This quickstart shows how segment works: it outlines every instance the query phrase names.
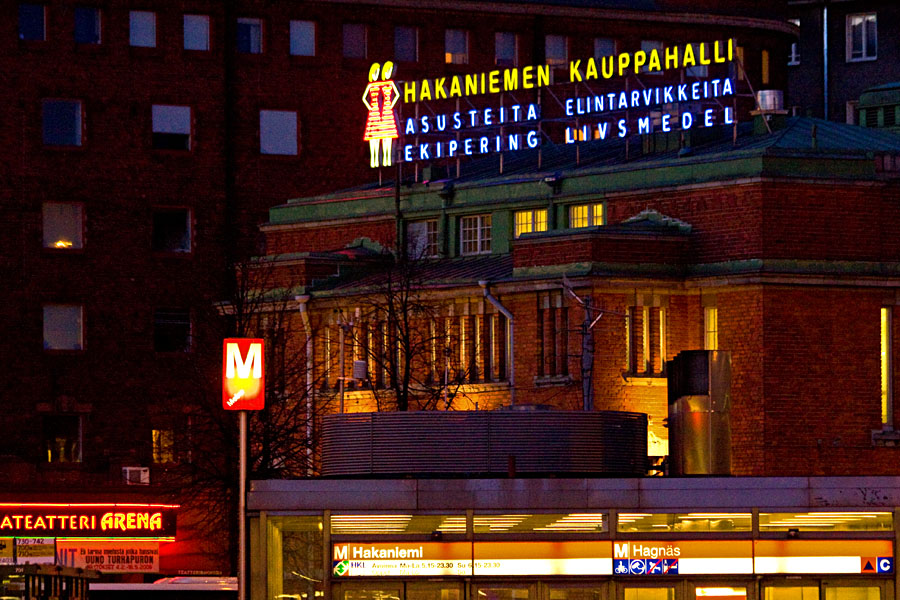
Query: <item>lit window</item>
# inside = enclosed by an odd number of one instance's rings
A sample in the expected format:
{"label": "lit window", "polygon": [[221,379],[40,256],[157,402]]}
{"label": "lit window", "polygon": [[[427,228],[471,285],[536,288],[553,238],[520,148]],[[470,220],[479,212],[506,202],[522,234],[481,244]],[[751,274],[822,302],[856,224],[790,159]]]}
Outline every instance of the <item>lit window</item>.
{"label": "lit window", "polygon": [[634,370],[633,343],[632,332],[632,326],[634,322],[634,307],[630,306],[626,308],[625,323],[625,332],[626,372],[633,372]]}
{"label": "lit window", "polygon": [[766,50],[761,50],[761,83],[764,85],[768,85],[770,82],[770,69],[769,52]]}
{"label": "lit window", "polygon": [[848,62],[856,61],[873,60],[877,58],[877,22],[876,13],[869,13],[865,14],[854,14],[846,16],[846,58]]}
{"label": "lit window", "polygon": [[83,247],[83,208],[81,204],[75,203],[45,202],[42,207],[43,225],[43,247],[63,250],[68,249],[79,249]]}
{"label": "lit window", "polygon": [[604,224],[604,207],[602,203],[590,204],[576,205],[569,207],[569,228],[578,228],[600,226]]}
{"label": "lit window", "polygon": [[356,58],[363,59],[367,57],[367,27],[363,24],[344,23],[343,28],[343,56],[346,58]]}
{"label": "lit window", "polygon": [[263,47],[263,39],[262,20],[258,18],[237,18],[237,39],[236,48],[239,53],[250,54],[261,54]]}
{"label": "lit window", "polygon": [[457,29],[447,29],[445,32],[445,62],[449,64],[466,64],[469,62],[468,51],[468,31]]}
{"label": "lit window", "polygon": [[158,352],[188,352],[191,348],[191,323],[189,309],[157,309],[154,313],[154,321],[153,338],[154,350]]}
{"label": "lit window", "polygon": [[45,457],[48,463],[77,463],[82,461],[82,420],[80,415],[45,415],[43,419],[43,433]]}
{"label": "lit window", "polygon": [[394,29],[394,56],[396,61],[413,62],[418,61],[418,28],[409,26],[396,26]]}
{"label": "lit window", "polygon": [[718,350],[718,319],[716,307],[704,307],[704,350]]}
{"label": "lit window", "polygon": [[156,13],[147,11],[130,11],[130,45],[138,47],[156,47]]}
{"label": "lit window", "polygon": [[[696,44],[695,47],[696,53],[695,58],[698,64],[694,66],[687,67],[685,70],[685,77],[702,78],[708,77],[708,65],[703,65],[699,64],[700,56],[700,51]],[[704,57],[710,58],[709,49],[709,45],[705,43],[698,44],[703,48],[702,52]]]}
{"label": "lit window", "polygon": [[594,57],[597,62],[598,60],[598,70],[599,68],[599,62],[601,58],[614,56],[616,53],[616,43],[614,39],[610,38],[594,38]]}
{"label": "lit window", "polygon": [[174,443],[175,438],[173,429],[151,429],[152,443],[152,452],[153,462],[158,464],[175,462]]}
{"label": "lit window", "polygon": [[750,532],[752,528],[751,513],[698,513],[618,513],[617,518],[617,532],[638,533],[688,532],[695,533],[736,532]]}
{"label": "lit window", "polygon": [[260,110],[260,153],[274,155],[298,155],[298,132],[297,113],[293,111]]}
{"label": "lit window", "polygon": [[[649,65],[649,57],[654,50],[659,54],[661,59],[660,63],[663,64],[664,54],[663,56],[664,45],[662,41],[648,40],[641,40],[641,50],[645,52],[647,56],[647,62]],[[661,75],[664,71],[658,70],[650,71],[649,69],[641,72],[644,74]]]}
{"label": "lit window", "polygon": [[638,306],[629,306],[625,320],[626,330],[626,371],[646,376],[653,375],[662,375],[665,369],[666,339],[666,310],[662,307]]}
{"label": "lit window", "polygon": [[890,307],[882,307],[880,313],[880,360],[881,382],[881,410],[882,424],[890,426],[893,424],[892,395],[892,379],[891,375],[892,359],[892,329],[891,325],[892,311]]}
{"label": "lit window", "polygon": [[207,15],[197,15],[185,14],[183,17],[183,47],[185,50],[208,51],[210,48],[210,17]]}
{"label": "lit window", "polygon": [[542,232],[547,231],[547,209],[538,209],[536,210],[517,211],[514,215],[515,229],[515,238],[519,237],[523,234],[535,232]]}
{"label": "lit window", "polygon": [[83,310],[82,305],[49,304],[43,306],[43,346],[45,350],[83,350],[83,323],[82,316]]}
{"label": "lit window", "polygon": [[315,56],[316,52],[316,26],[313,21],[301,20],[292,20],[290,23],[290,54],[296,56]]}
{"label": "lit window", "polygon": [[46,40],[45,15],[45,6],[41,4],[20,4],[18,12],[19,21],[18,26],[19,39],[25,41],[42,41]]}
{"label": "lit window", "polygon": [[495,64],[499,66],[508,67],[516,66],[518,62],[518,37],[515,33],[509,32],[497,32],[495,35]]}
{"label": "lit window", "polygon": [[151,249],[158,252],[164,252],[187,253],[191,251],[191,215],[188,209],[171,208],[173,209],[154,209],[152,220]]}
{"label": "lit window", "polygon": [[407,230],[408,242],[407,246],[410,257],[414,259],[434,257],[438,255],[438,223],[436,219],[430,219],[428,220],[416,221],[408,223]]}
{"label": "lit window", "polygon": [[191,108],[187,106],[161,105],[152,105],[152,144],[154,149],[183,150],[191,150]]}
{"label": "lit window", "polygon": [[42,116],[43,144],[50,146],[80,146],[82,142],[82,103],[78,100],[44,100],[42,104]]}
{"label": "lit window", "polygon": [[545,60],[547,65],[561,66],[566,64],[568,60],[568,37],[560,35],[545,35]]}
{"label": "lit window", "polygon": [[100,9],[93,7],[76,7],[74,14],[74,34],[75,42],[81,44],[99,44],[101,41],[101,14]]}
{"label": "lit window", "polygon": [[492,219],[490,214],[486,215],[481,215],[462,217],[460,220],[460,254],[465,255],[485,254],[491,252],[491,241],[492,237],[491,224]]}
{"label": "lit window", "polygon": [[[799,42],[792,42],[790,47],[790,51],[788,59],[788,65],[799,65],[800,61]],[[800,26],[800,19],[790,19],[789,22],[799,28]]]}

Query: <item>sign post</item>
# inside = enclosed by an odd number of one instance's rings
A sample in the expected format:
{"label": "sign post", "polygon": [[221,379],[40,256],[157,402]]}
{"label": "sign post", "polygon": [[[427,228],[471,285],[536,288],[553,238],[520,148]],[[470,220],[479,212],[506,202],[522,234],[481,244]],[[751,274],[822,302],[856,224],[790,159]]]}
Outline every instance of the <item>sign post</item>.
{"label": "sign post", "polygon": [[264,406],[265,393],[264,374],[264,340],[255,338],[226,338],[223,343],[223,369],[222,394],[223,410],[239,410],[239,484],[238,517],[239,521],[238,566],[239,600],[247,600],[246,560],[246,511],[247,441],[247,410],[261,410]]}

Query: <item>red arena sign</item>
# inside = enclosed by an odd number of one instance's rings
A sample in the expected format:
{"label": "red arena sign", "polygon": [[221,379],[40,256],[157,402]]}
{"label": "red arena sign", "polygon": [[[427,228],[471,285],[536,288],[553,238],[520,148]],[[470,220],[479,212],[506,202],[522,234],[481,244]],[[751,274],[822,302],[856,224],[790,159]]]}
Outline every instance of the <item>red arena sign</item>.
{"label": "red arena sign", "polygon": [[265,391],[264,378],[264,340],[249,338],[228,338],[223,341],[223,372],[222,395],[223,409],[228,410],[261,410],[264,406]]}
{"label": "red arena sign", "polygon": [[102,538],[117,537],[138,538],[175,538],[177,505],[124,504],[0,504],[0,537],[53,537]]}

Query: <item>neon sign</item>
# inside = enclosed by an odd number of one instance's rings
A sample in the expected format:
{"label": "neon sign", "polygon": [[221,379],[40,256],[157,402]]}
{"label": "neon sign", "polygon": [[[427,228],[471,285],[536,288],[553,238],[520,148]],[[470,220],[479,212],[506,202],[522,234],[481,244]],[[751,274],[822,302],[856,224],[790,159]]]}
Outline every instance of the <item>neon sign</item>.
{"label": "neon sign", "polygon": [[224,410],[261,410],[264,406],[265,390],[264,367],[264,340],[247,338],[230,338],[223,341],[223,370],[222,401]]}
{"label": "neon sign", "polygon": [[375,168],[382,166],[392,166],[392,141],[398,137],[396,116],[393,109],[399,98],[399,92],[392,78],[394,66],[392,62],[388,61],[382,66],[375,62],[370,68],[369,75],[369,83],[364,92],[362,99],[368,110],[364,140],[369,142],[370,154],[370,167]]}
{"label": "neon sign", "polygon": [[17,537],[138,537],[169,538],[175,536],[175,505],[76,505],[57,505],[19,504],[15,505],[0,505],[0,536]]}

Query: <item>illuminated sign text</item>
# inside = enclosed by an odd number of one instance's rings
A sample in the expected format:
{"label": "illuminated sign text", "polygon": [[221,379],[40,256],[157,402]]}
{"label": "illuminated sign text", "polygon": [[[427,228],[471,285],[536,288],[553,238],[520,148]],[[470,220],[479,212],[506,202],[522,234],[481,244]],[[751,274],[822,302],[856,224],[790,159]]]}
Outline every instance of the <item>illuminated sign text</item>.
{"label": "illuminated sign text", "polygon": [[239,338],[230,338],[223,341],[223,373],[222,396],[223,408],[227,410],[261,410],[264,406],[265,389],[264,382],[264,343],[263,339]]}

